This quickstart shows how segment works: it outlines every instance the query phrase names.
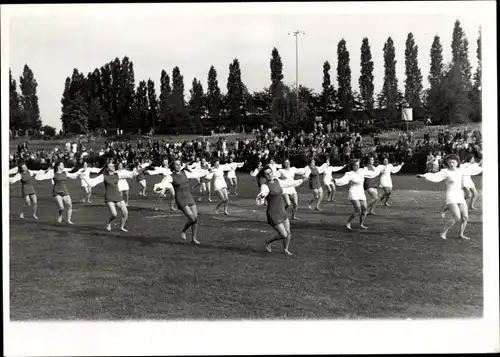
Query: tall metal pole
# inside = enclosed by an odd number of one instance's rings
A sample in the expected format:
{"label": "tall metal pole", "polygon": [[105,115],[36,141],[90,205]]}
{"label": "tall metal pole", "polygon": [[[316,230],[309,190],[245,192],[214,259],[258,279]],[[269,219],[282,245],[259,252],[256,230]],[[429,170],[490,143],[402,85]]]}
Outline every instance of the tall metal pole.
{"label": "tall metal pole", "polygon": [[299,30],[295,30],[297,31],[289,32],[289,35],[294,35],[296,39],[296,86],[297,106],[297,116],[300,122],[300,117],[299,88],[299,69],[298,60],[299,56],[298,45],[298,41],[299,35],[306,35],[304,34],[306,33]]}

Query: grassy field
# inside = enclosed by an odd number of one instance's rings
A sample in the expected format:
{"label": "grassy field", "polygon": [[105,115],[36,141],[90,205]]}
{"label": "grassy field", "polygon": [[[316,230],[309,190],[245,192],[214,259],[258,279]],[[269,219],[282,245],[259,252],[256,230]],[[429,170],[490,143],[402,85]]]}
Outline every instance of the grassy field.
{"label": "grassy field", "polygon": [[[216,202],[199,204],[201,247],[181,242],[179,233],[186,219],[178,212],[169,212],[166,202],[160,211],[153,211],[154,196],[143,198],[137,195],[138,184],[131,180],[131,203],[128,233],[119,232],[116,224],[109,233],[104,228],[108,212],[104,205],[102,185],[96,187],[92,204],[74,203],[74,226],[56,223],[56,208],[52,198],[50,182],[40,182],[36,187],[40,200],[39,221],[17,218],[22,204],[19,184],[12,185],[10,192],[10,312],[12,321],[37,320],[213,319],[269,319],[314,318],[325,319],[481,317],[483,312],[482,265],[482,199],[478,198],[479,211],[471,212],[467,233],[472,239],[468,241],[458,240],[458,226],[453,229],[447,242],[438,237],[444,220],[438,214],[444,200],[443,184],[432,184],[410,176],[393,175],[395,188],[391,207],[378,207],[378,216],[367,219],[368,231],[349,231],[343,226],[351,211],[346,188],[339,188],[336,204],[324,204],[324,212],[309,212],[306,207],[309,194],[306,184],[299,188],[301,202],[300,221],[292,221],[292,257],[286,257],[277,242],[272,253],[264,252],[264,243],[272,231],[266,223],[264,207],[255,207],[256,184],[249,175],[240,175],[240,195],[232,198],[229,217],[211,214]],[[69,187],[75,202],[80,196],[79,181],[71,180]],[[148,179],[149,191],[158,178],[152,177]],[[477,187],[481,191],[481,177],[473,177]]]}

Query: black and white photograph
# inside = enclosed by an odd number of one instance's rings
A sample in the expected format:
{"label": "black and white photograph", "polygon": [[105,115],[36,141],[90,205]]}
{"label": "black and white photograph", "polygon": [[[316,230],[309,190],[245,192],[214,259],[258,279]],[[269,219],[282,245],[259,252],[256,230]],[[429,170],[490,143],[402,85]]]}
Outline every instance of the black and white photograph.
{"label": "black and white photograph", "polygon": [[41,4],[1,6],[2,144],[2,221],[5,355],[168,355],[500,352],[499,302],[496,3],[492,1],[400,2],[390,2]]}

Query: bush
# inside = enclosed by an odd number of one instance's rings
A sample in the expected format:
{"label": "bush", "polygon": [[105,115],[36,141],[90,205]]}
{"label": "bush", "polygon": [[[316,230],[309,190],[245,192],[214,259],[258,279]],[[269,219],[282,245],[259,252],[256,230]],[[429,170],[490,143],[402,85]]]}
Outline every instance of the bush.
{"label": "bush", "polygon": [[[426,127],[425,123],[421,121],[411,121],[413,122],[408,122],[408,129],[414,131],[420,130]],[[406,131],[407,127],[407,122],[401,121],[397,121],[389,124],[389,127],[392,129]]]}
{"label": "bush", "polygon": [[365,126],[360,128],[359,131],[360,134],[363,135],[379,134],[383,131],[382,130],[381,128],[371,124]]}

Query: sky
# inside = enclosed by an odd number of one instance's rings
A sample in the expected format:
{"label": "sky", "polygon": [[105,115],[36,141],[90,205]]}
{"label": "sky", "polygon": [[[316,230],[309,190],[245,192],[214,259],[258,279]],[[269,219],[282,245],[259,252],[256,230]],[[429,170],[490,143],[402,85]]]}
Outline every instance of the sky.
{"label": "sky", "polygon": [[363,37],[368,37],[373,57],[375,94],[380,91],[383,83],[383,46],[389,35],[395,43],[399,89],[404,90],[404,52],[407,33],[412,32],[419,47],[418,59],[426,89],[430,60],[429,53],[434,36],[439,35],[442,43],[444,62],[451,61],[451,39],[455,20],[459,19],[470,43],[469,56],[474,72],[477,65],[476,43],[483,16],[480,6],[471,6],[472,2],[438,4],[429,2],[409,3],[337,3],[222,4],[147,4],[35,5],[11,6],[7,9],[9,65],[17,82],[25,64],[30,66],[38,83],[39,106],[43,123],[60,129],[61,99],[66,77],[71,76],[74,67],[86,74],[114,59],[128,56],[134,63],[136,86],[140,80],[154,79],[158,95],[161,69],[171,73],[174,66],[180,66],[187,95],[194,77],[201,80],[205,91],[208,71],[212,64],[217,69],[220,88],[225,92],[229,65],[234,58],[239,58],[243,82],[251,92],[262,89],[270,84],[270,70],[269,63],[273,46],[278,49],[283,62],[284,82],[291,85],[295,84],[295,39],[287,33],[298,29],[306,33],[299,38],[299,83],[321,92],[322,66],[326,60],[330,61],[332,82],[336,88],[337,43],[344,38],[350,55],[353,90],[359,90],[358,80],[360,73],[360,48]]}

